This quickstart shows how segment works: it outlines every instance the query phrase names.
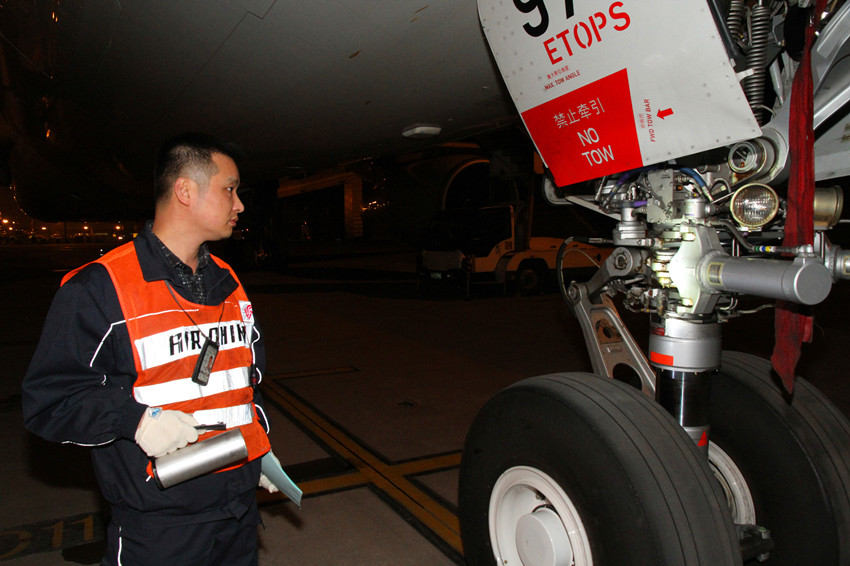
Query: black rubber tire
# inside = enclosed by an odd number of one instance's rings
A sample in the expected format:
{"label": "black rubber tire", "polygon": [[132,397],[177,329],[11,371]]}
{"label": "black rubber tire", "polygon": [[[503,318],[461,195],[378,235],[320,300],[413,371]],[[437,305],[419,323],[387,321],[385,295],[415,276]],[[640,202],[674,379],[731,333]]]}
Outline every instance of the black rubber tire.
{"label": "black rubber tire", "polygon": [[775,546],[765,566],[798,565],[838,566],[850,564],[850,424],[845,416],[813,386],[804,379],[797,378],[793,397],[789,403],[772,376],[770,362],[752,355],[735,352],[724,352],[721,370],[712,383],[711,404],[711,441],[729,455],[743,476],[752,495],[757,524],[770,530]]}
{"label": "black rubber tire", "polygon": [[478,414],[465,441],[459,481],[459,518],[465,554],[469,565],[493,565],[495,560],[489,532],[488,517],[492,489],[503,472],[517,466],[528,466],[549,475],[569,497],[585,527],[594,566],[652,565],[719,566],[742,564],[736,536],[723,496],[706,462],[680,426],[659,406],[630,386],[588,374],[552,374],[528,379],[507,388],[490,400]]}
{"label": "black rubber tire", "polygon": [[541,260],[523,260],[518,267],[515,276],[515,285],[518,293],[525,296],[529,296],[538,294],[542,291],[547,271],[545,262]]}

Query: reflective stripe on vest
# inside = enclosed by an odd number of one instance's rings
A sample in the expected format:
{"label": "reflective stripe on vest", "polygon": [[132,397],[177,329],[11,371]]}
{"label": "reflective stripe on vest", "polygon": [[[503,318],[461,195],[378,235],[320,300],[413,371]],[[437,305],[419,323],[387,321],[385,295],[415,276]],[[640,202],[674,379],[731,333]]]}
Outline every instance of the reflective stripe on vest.
{"label": "reflective stripe on vest", "polygon": [[[170,290],[165,281],[145,282],[133,242],[114,249],[96,261],[106,267],[116,290],[132,345],[134,361],[138,376],[134,384],[133,397],[142,404],[191,413],[200,424],[225,423],[228,429],[239,426],[248,447],[249,461],[258,458],[270,450],[270,445],[253,404],[253,391],[249,369],[253,363],[252,341],[254,337],[253,316],[251,305],[241,285],[219,306],[199,305],[186,300]],[[201,349],[207,337],[220,344],[208,385],[202,386],[190,380]],[[213,256],[213,260],[238,280],[228,266]],[[201,434],[202,440],[224,431],[214,431]]]}

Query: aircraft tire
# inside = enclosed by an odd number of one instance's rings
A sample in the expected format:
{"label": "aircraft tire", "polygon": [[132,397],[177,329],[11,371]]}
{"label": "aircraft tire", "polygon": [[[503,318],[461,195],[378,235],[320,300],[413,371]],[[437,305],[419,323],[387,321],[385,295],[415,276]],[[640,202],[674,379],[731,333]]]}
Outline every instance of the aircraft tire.
{"label": "aircraft tire", "polygon": [[742,564],[737,538],[722,494],[703,456],[677,423],[663,409],[629,385],[587,374],[571,373],[542,376],[524,380],[496,394],[477,415],[465,442],[459,480],[459,519],[465,555],[469,566],[500,564],[532,566],[543,564],[573,564],[577,566],[620,566],[624,564],[648,564],[690,566],[722,566]]}
{"label": "aircraft tire", "polygon": [[535,295],[541,292],[546,275],[546,266],[545,262],[534,260],[523,260],[518,267],[514,279],[517,292],[522,295],[527,296]]}
{"label": "aircraft tire", "polygon": [[[711,412],[711,439],[713,447],[719,447],[735,464],[730,468],[744,478],[746,487],[729,489],[737,482],[721,478],[728,497],[744,494],[744,504],[733,505],[733,522],[752,522],[742,516],[741,508],[752,507],[754,522],[770,531],[775,545],[765,566],[812,564],[826,566],[850,564],[850,424],[845,416],[809,382],[798,377],[790,403],[772,376],[770,362],[752,355],[736,352],[724,352],[720,371],[712,383]],[[710,459],[717,475],[718,467],[710,449]]]}

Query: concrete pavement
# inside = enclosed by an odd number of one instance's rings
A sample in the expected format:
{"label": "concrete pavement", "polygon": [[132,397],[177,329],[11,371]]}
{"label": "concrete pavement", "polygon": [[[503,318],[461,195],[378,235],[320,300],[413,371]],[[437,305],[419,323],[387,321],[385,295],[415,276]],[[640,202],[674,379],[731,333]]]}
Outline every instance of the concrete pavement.
{"label": "concrete pavement", "polygon": [[[456,514],[457,472],[464,435],[479,407],[500,389],[524,377],[562,371],[586,371],[590,367],[577,324],[556,294],[509,298],[485,289],[466,302],[459,296],[425,300],[417,296],[410,250],[381,249],[381,253],[298,261],[286,275],[258,272],[241,274],[266,335],[269,362],[263,389],[272,426],[272,444],[284,467],[306,492],[301,510],[281,496],[258,493],[265,528],[260,535],[260,564],[420,565],[463,564]],[[86,247],[0,247],[0,287],[7,297],[2,306],[7,324],[0,331],[0,354],[5,363],[0,386],[0,510],[0,562],[16,566],[98,563],[102,552],[102,507],[84,448],[47,444],[22,430],[19,383],[35,345],[47,307],[63,270],[76,266],[97,250]],[[846,414],[850,412],[850,390],[845,381],[841,352],[850,337],[850,324],[846,319],[847,289],[839,284],[826,304],[817,308],[815,344],[805,346],[799,371],[827,393]],[[767,356],[772,345],[772,310],[731,322],[724,331],[727,347]],[[637,326],[632,329],[639,338],[645,328]]]}

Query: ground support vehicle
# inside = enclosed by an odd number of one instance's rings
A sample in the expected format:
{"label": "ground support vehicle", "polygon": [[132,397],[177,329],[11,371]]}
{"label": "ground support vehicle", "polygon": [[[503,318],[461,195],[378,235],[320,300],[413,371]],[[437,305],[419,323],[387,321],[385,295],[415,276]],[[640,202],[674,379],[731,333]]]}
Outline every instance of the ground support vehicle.
{"label": "ground support vehicle", "polygon": [[[459,483],[459,519],[468,563],[512,566],[729,565],[745,564],[834,566],[850,564],[850,421],[804,378],[780,385],[769,361],[745,353],[722,351],[722,326],[748,313],[739,302],[743,295],[762,297],[802,311],[826,298],[834,282],[850,277],[850,253],[829,241],[828,233],[842,215],[843,181],[850,172],[850,152],[837,141],[848,124],[850,32],[850,4],[763,2],[732,2],[720,28],[751,56],[744,75],[760,75],[762,83],[745,91],[754,111],[764,109],[765,77],[773,77],[772,118],[758,124],[759,136],[600,178],[594,194],[580,199],[553,182],[548,193],[553,203],[581,200],[619,221],[609,241],[614,251],[588,282],[560,280],[563,299],[580,321],[594,373],[562,373],[526,379],[495,395],[477,415],[465,443]],[[798,194],[786,185],[790,170],[808,159],[789,125],[790,76],[797,67],[789,53],[791,33],[824,16],[811,52],[814,99],[814,177],[804,189],[812,189],[815,231],[811,241],[792,245],[782,240],[792,234]],[[669,8],[656,14],[673,19],[671,4],[613,2],[608,9],[582,16],[579,3],[566,2],[569,35],[547,32],[544,24],[554,18],[554,3],[517,1],[511,6],[527,16],[527,34],[588,42],[610,32],[613,19],[624,31],[649,4]],[[648,351],[642,351],[618,314],[615,298],[627,309],[647,314],[650,327]],[[496,2],[479,0],[479,12],[493,47],[485,19]],[[786,42],[778,43],[775,31],[784,25]],[[552,62],[557,55],[554,40],[546,44]],[[609,92],[601,90],[597,102],[607,105]],[[590,127],[580,141],[594,141]],[[672,89],[694,85],[684,79]],[[662,68],[662,57],[653,60],[654,68]]]}
{"label": "ground support vehicle", "polygon": [[[530,295],[552,287],[557,259],[561,252],[562,238],[535,236],[523,238],[519,235],[528,231],[517,229],[518,220],[514,205],[499,205],[470,210],[444,211],[435,217],[429,229],[429,244],[419,254],[418,271],[421,286],[436,282],[454,284],[462,288],[468,299],[472,283],[486,283],[499,285],[505,293],[515,292]],[[574,240],[568,244],[569,253],[562,262],[563,269],[598,268],[612,249]],[[444,234],[439,239],[435,234]]]}

